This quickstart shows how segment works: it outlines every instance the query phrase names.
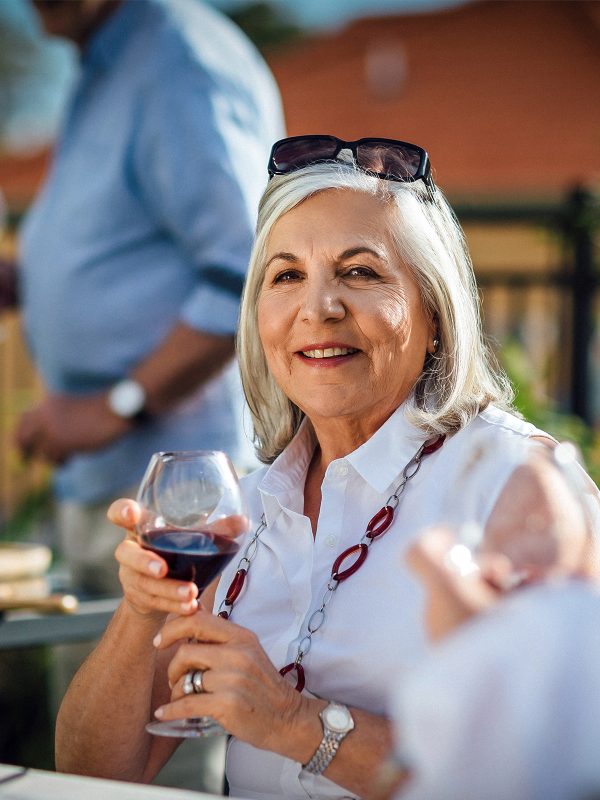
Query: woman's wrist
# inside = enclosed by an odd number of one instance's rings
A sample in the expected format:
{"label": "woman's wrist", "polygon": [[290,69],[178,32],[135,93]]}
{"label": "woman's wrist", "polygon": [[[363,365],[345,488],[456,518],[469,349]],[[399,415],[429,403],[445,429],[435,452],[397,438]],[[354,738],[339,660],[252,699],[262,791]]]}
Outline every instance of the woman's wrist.
{"label": "woman's wrist", "polygon": [[284,712],[278,715],[281,724],[273,731],[271,743],[265,748],[305,765],[308,762],[318,747],[323,735],[319,712],[327,705],[327,701],[317,698],[310,698],[293,691],[296,696],[297,702],[290,703],[290,707]]}
{"label": "woman's wrist", "polygon": [[168,615],[164,612],[152,610],[144,611],[140,609],[136,606],[125,596],[121,602],[117,612],[134,624],[144,626],[147,630],[148,634],[152,639],[165,623]]}

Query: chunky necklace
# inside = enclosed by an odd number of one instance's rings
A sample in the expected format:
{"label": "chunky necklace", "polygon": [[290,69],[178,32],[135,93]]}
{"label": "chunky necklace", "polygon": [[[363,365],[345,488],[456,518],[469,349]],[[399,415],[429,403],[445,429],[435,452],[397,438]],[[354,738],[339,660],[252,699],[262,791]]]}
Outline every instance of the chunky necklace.
{"label": "chunky necklace", "polygon": [[[326,619],[326,609],[340,583],[348,579],[364,564],[372,544],[388,530],[392,523],[402,495],[408,482],[418,473],[422,459],[435,452],[444,444],[445,435],[439,435],[423,444],[403,469],[401,480],[384,505],[370,520],[360,541],[339,554],[333,563],[330,578],[320,606],[309,618],[306,634],[299,643],[294,661],[281,668],[279,672],[283,677],[294,670],[296,674],[296,690],[300,692],[305,688],[305,671],[301,661],[310,649],[313,635],[322,627]],[[219,607],[218,616],[229,620],[235,604],[243,588],[252,563],[257,553],[260,536],[267,527],[266,520],[263,513],[260,523],[249,541],[237,566],[237,570],[224,598]],[[355,556],[355,560],[343,570],[342,567],[346,561]]]}

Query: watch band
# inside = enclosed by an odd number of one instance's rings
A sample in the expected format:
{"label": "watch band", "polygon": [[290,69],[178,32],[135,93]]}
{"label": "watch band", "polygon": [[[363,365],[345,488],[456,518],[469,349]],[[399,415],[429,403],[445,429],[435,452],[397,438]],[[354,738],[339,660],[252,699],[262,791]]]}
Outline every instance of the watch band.
{"label": "watch band", "polygon": [[336,754],[340,744],[346,734],[344,733],[337,733],[327,732],[324,736],[317,750],[308,763],[304,766],[304,770],[315,775],[320,775],[324,772],[331,762]]}
{"label": "watch band", "polygon": [[354,721],[347,706],[332,702],[319,713],[323,726],[324,735],[315,753],[303,769],[311,774],[320,775],[325,771],[335,756],[342,741],[349,732],[354,729]]}

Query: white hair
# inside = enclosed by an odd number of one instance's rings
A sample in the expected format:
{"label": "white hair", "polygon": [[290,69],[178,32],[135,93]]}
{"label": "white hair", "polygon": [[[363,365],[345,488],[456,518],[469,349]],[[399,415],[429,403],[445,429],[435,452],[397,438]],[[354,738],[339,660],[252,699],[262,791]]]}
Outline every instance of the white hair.
{"label": "white hair", "polygon": [[258,331],[257,308],[264,278],[268,238],[275,223],[286,213],[317,193],[328,190],[357,191],[379,198],[392,209],[392,236],[398,255],[410,271],[420,290],[424,310],[435,322],[439,342],[436,352],[429,356],[408,400],[407,414],[411,422],[427,433],[452,433],[463,427],[491,402],[515,413],[511,406],[513,395],[509,380],[498,365],[482,334],[479,297],[472,266],[462,231],[450,207],[439,189],[429,188],[421,181],[402,183],[371,176],[349,163],[328,162],[310,166],[270,181],[260,203],[257,230],[242,301],[238,345],[238,352],[243,386],[253,419],[255,444],[260,459],[269,464],[291,441],[303,418],[303,413],[281,390],[270,373]]}

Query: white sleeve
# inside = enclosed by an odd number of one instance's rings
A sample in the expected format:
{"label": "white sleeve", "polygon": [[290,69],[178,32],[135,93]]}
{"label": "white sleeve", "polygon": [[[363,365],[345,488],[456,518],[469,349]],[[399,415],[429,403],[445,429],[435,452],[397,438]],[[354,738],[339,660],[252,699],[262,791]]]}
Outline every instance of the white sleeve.
{"label": "white sleeve", "polygon": [[591,586],[575,582],[557,587],[547,586],[521,590],[491,613],[468,624],[432,651],[431,655],[395,693],[396,746],[401,760],[411,763],[415,778],[397,798],[403,800],[561,800],[600,796],[600,758],[597,751],[600,738],[600,595]]}

